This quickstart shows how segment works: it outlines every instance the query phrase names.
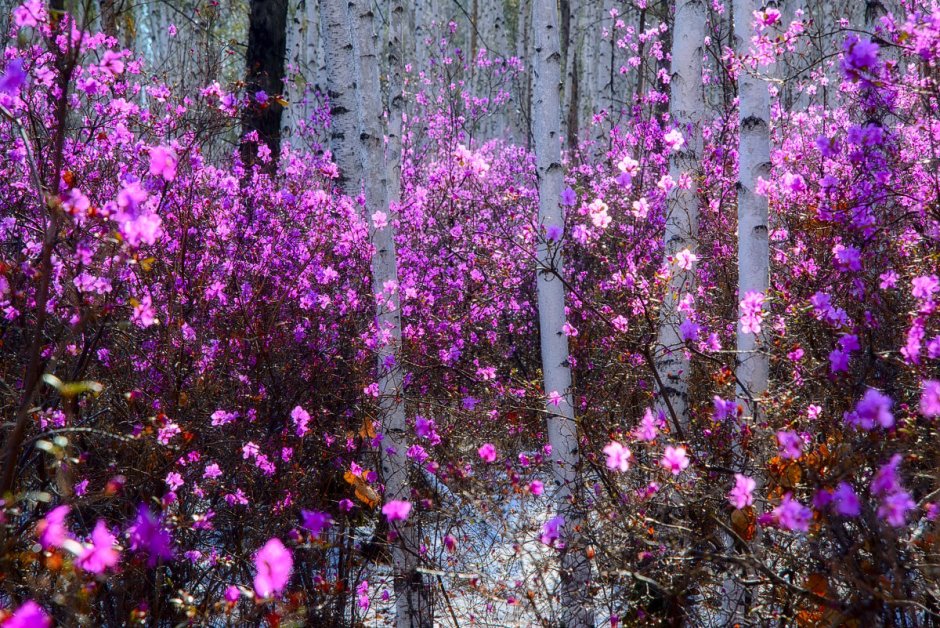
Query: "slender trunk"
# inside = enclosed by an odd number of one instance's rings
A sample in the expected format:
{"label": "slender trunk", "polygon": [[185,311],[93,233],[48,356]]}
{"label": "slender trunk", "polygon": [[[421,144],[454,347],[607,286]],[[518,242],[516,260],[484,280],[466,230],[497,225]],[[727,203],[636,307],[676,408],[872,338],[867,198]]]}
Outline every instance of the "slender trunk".
{"label": "slender trunk", "polygon": [[[561,249],[543,240],[538,251],[537,290],[544,389],[547,395],[560,394],[560,401],[546,403],[549,439],[552,449],[552,470],[558,511],[565,519],[565,547],[561,553],[561,586],[562,624],[568,627],[593,626],[593,614],[589,592],[591,572],[580,531],[585,522],[581,492],[579,445],[573,407],[567,338],[562,331],[566,319]],[[539,201],[539,222],[542,228],[564,226],[564,218],[560,204],[563,175],[561,160],[560,53],[555,0],[533,0],[533,25],[535,36],[533,111],[533,132],[538,175]]]}
{"label": "slender trunk", "polygon": [[[744,67],[736,78],[739,106],[738,243],[738,300],[743,301],[751,292],[766,296],[769,285],[768,205],[766,197],[756,194],[758,178],[770,178],[770,98],[767,84]],[[765,336],[744,331],[741,321],[742,309],[739,305],[736,346],[738,390],[738,404],[743,410],[743,421],[755,426],[760,414],[759,403],[768,386],[769,360],[764,345]],[[748,55],[753,29],[753,14],[759,7],[755,0],[733,0],[733,15],[736,53],[740,58]],[[721,617],[729,625],[742,622],[747,608],[747,590],[731,573],[723,581]],[[745,454],[737,442],[733,449],[733,466],[736,471],[745,472]],[[723,541],[726,551],[734,552],[733,540],[725,534]]]}
{"label": "slender trunk", "polygon": [[[738,219],[738,299],[744,299],[748,292],[756,292],[766,295],[769,284],[768,210],[766,197],[756,194],[755,189],[759,178],[768,178],[770,169],[770,142],[769,133],[770,101],[767,83],[743,69],[738,78],[740,136],[739,144]],[[739,398],[744,408],[746,417],[752,418],[758,415],[757,403],[751,400],[760,397],[768,387],[769,361],[758,334],[744,332],[739,320],[737,335],[737,375],[740,383]],[[749,47],[752,29],[753,11],[758,8],[755,0],[735,0],[734,5],[735,33],[739,56],[745,55]]]}
{"label": "slender trunk", "polygon": [[[243,118],[243,128],[245,132],[258,131],[259,141],[266,144],[271,150],[272,164],[276,164],[280,150],[282,106],[276,102],[275,97],[284,91],[284,75],[288,0],[251,0],[246,60],[248,93],[253,97],[258,91],[264,91],[268,97],[266,102],[254,102],[247,108]],[[257,154],[254,143],[246,143],[243,147],[243,159],[250,164]]]}
{"label": "slender trunk", "polygon": [[[670,274],[660,314],[660,325],[656,359],[656,367],[664,383],[663,396],[669,398],[660,400],[663,410],[670,405],[684,433],[688,433],[688,394],[689,362],[678,330],[682,321],[678,308],[679,301],[688,293],[694,294],[695,269],[684,270],[674,263],[676,254],[686,249],[695,250],[698,231],[699,199],[694,181],[689,187],[676,186],[671,193],[665,229],[665,254]],[[677,183],[683,174],[694,175],[700,164],[702,145],[701,128],[705,106],[702,64],[707,9],[703,0],[680,0],[676,6],[672,40],[670,96],[670,112],[673,123],[686,140],[682,150],[673,152],[670,162],[670,175]]]}
{"label": "slender trunk", "polygon": [[330,147],[333,160],[339,168],[338,186],[349,196],[356,197],[360,191],[362,165],[356,151],[358,131],[356,96],[355,61],[351,35],[346,18],[345,0],[322,0],[320,17],[324,42],[324,54],[327,70],[327,92],[330,110]]}
{"label": "slender trunk", "polygon": [[[402,364],[400,360],[401,332],[394,216],[390,209],[389,198],[397,199],[399,194],[397,184],[400,176],[400,138],[402,106],[400,44],[389,47],[390,70],[399,77],[390,81],[390,89],[398,89],[398,95],[392,94],[392,114],[397,116],[398,135],[386,158],[383,133],[384,109],[382,103],[374,18],[369,1],[359,3],[353,0],[348,3],[348,20],[355,51],[357,120],[359,132],[359,152],[363,178],[362,182],[374,251],[372,261],[373,290],[376,296],[376,323],[380,335],[387,333],[388,340],[378,347],[377,370],[380,395],[380,419],[384,439],[381,450],[382,468],[386,500],[410,500],[409,462],[406,455],[407,446]],[[417,571],[419,539],[411,519],[394,527],[397,537],[391,547],[396,598],[396,626],[403,628],[431,626],[431,613],[427,588],[421,573]],[[390,16],[392,33],[400,33],[394,39],[399,42],[403,9],[397,3]],[[388,224],[376,223],[376,212],[387,213]]]}
{"label": "slender trunk", "polygon": [[301,123],[309,120],[314,108],[311,99],[316,87],[320,65],[319,10],[319,0],[290,0],[288,15],[286,42],[287,65],[286,70],[285,94],[289,104],[284,112],[282,124],[283,134],[294,143]]}

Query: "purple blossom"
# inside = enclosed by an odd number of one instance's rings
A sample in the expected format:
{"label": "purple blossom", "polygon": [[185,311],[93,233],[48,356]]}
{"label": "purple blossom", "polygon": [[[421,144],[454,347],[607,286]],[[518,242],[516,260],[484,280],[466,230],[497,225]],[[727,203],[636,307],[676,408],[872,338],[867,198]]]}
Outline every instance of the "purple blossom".
{"label": "purple blossom", "polygon": [[557,541],[561,538],[562,530],[566,522],[564,517],[559,515],[550,519],[544,523],[540,539],[542,543],[550,546],[555,545]]}
{"label": "purple blossom", "polygon": [[934,380],[925,380],[923,383],[923,388],[919,405],[920,412],[926,418],[935,418],[940,416],[940,381]]}
{"label": "purple blossom", "polygon": [[154,567],[162,560],[172,560],[174,553],[172,549],[172,537],[169,531],[162,526],[162,518],[153,515],[145,505],[141,504],[138,508],[138,513],[136,519],[128,530],[131,550],[148,554],[147,567]]}
{"label": "purple blossom", "polygon": [[609,469],[622,472],[626,472],[629,468],[630,463],[630,459],[632,455],[631,451],[620,443],[615,441],[612,441],[603,448],[603,452],[606,456],[606,465]]}
{"label": "purple blossom", "polygon": [[781,528],[791,531],[807,532],[812,518],[812,511],[808,508],[792,498],[792,494],[788,492],[784,495],[780,504],[773,511],[773,517]]}
{"label": "purple blossom", "polygon": [[14,59],[9,62],[0,78],[0,93],[13,96],[17,93],[26,80],[26,74],[23,70],[23,62],[19,59]]}
{"label": "purple blossom", "polygon": [[117,565],[119,558],[119,553],[115,548],[115,537],[109,531],[104,521],[99,519],[92,533],[90,544],[86,545],[76,561],[77,565],[82,569],[91,573],[100,574],[106,570]]}
{"label": "purple blossom", "polygon": [[287,585],[292,573],[293,561],[291,553],[278,538],[272,538],[255,554],[254,561],[256,572],[254,579],[254,587],[256,595],[260,598],[265,599],[280,594]]}
{"label": "purple blossom", "polygon": [[756,487],[756,481],[746,475],[735,473],[735,485],[729,493],[728,498],[731,504],[737,509],[741,509],[753,505],[753,492]]}
{"label": "purple blossom", "polygon": [[3,628],[47,628],[53,625],[52,619],[48,616],[42,608],[32,600],[28,600],[19,607],[12,615],[2,622]]}
{"label": "purple blossom", "polygon": [[389,523],[396,521],[403,521],[407,519],[412,508],[412,504],[408,501],[396,500],[391,500],[382,507],[382,512],[386,517]]}
{"label": "purple blossom", "polygon": [[39,542],[43,549],[57,548],[62,546],[65,541],[69,536],[66,526],[66,518],[70,511],[70,507],[66,505],[60,505],[50,511],[37,525],[37,530],[39,537]]}
{"label": "purple blossom", "polygon": [[334,522],[329,513],[317,511],[305,510],[301,511],[302,526],[311,532],[313,538],[319,538],[322,532],[326,530]]}

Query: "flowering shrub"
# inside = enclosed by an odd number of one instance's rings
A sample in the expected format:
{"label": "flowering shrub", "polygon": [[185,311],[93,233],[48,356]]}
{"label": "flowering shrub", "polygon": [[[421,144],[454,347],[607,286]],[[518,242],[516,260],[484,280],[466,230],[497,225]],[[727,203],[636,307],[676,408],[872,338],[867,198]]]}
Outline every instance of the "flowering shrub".
{"label": "flowering shrub", "polygon": [[[538,225],[535,161],[527,148],[473,135],[512,98],[509,86],[526,70],[521,61],[482,55],[468,62],[441,37],[426,68],[409,68],[400,202],[366,215],[363,196],[349,198],[337,188],[338,170],[323,145],[328,108],[318,108],[276,160],[254,132],[240,138],[257,159],[243,163],[241,145],[219,150],[258,95],[213,83],[187,95],[155,81],[129,50],[32,0],[15,8],[0,76],[0,399],[5,415],[0,520],[0,624],[41,627],[56,618],[114,625],[280,621],[343,626],[388,609],[388,548],[406,524],[418,527],[421,574],[435,576],[447,613],[507,623],[558,612],[549,567],[574,531],[583,536],[595,576],[591,593],[613,623],[698,620],[720,608],[727,579],[745,580],[767,615],[798,626],[937,614],[931,557],[936,551],[935,420],[940,414],[940,221],[937,173],[937,11],[881,20],[876,38],[850,34],[825,70],[839,80],[840,102],[788,108],[774,89],[771,166],[758,191],[770,203],[771,289],[736,293],[737,117],[733,102],[701,124],[702,164],[674,180],[668,165],[694,136],[662,110],[665,74],[618,115],[605,147],[590,141],[565,155],[564,225]],[[540,244],[565,259],[566,323],[583,460],[577,500],[586,513],[582,531],[549,506],[554,491],[543,409],[561,404],[564,391],[542,390],[534,264]],[[383,433],[374,354],[387,340],[374,321],[376,300],[398,292],[401,304],[410,495],[386,500],[377,452],[388,443]],[[813,42],[800,14],[790,23],[772,8],[759,14],[751,56],[713,55],[707,88],[724,94],[735,76],[789,60]],[[677,294],[679,347],[689,361],[688,417],[663,406],[656,340],[669,279],[686,273],[695,278]],[[771,359],[771,385],[756,417],[745,417],[735,373],[738,320]],[[701,202],[695,245],[667,255],[662,236],[675,191],[688,190]],[[399,283],[371,287],[369,222],[397,233]],[[640,35],[660,56],[665,25]]]}

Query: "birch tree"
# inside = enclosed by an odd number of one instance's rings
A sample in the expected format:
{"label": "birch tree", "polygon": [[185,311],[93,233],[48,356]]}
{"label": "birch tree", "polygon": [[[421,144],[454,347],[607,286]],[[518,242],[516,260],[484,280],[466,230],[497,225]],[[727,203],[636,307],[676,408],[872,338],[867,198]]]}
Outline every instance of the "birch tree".
{"label": "birch tree", "polygon": [[356,149],[356,140],[358,132],[356,93],[355,62],[351,31],[346,16],[347,8],[344,0],[321,0],[320,17],[324,42],[324,53],[327,70],[327,93],[330,111],[330,148],[333,159],[339,170],[338,185],[348,196],[355,197],[360,191],[362,165]]}
{"label": "birch tree", "polygon": [[[660,314],[660,324],[656,365],[664,385],[660,408],[665,414],[670,407],[684,432],[688,431],[688,393],[689,363],[679,331],[678,302],[687,294],[693,294],[694,269],[674,263],[678,253],[687,250],[694,252],[698,230],[699,199],[694,181],[690,186],[676,185],[669,203],[665,231],[665,253],[670,275]],[[705,104],[702,65],[706,20],[705,0],[679,0],[676,7],[672,42],[670,96],[670,114],[676,129],[683,134],[685,142],[681,149],[673,152],[670,161],[670,175],[677,183],[683,175],[691,175],[699,166],[702,147],[701,124]]]}
{"label": "birch tree", "polygon": [[[377,39],[371,2],[365,1],[348,3],[349,28],[355,52],[357,121],[359,133],[358,146],[362,177],[362,187],[374,251],[372,261],[372,284],[376,300],[377,370],[380,398],[380,420],[384,439],[380,451],[386,501],[410,500],[409,463],[407,456],[406,421],[400,348],[402,338],[394,219],[388,200],[399,196],[400,167],[390,163],[400,159],[400,140],[402,101],[392,93],[393,113],[397,114],[397,137],[386,164],[383,127],[384,113],[381,93]],[[420,539],[410,519],[393,526],[397,537],[391,547],[396,603],[396,626],[402,628],[431,626],[431,611],[423,576],[417,571]],[[399,7],[390,15],[392,32],[399,31],[404,11]],[[400,70],[393,67],[399,79],[391,82],[400,92]],[[401,64],[394,51],[391,56],[396,66]]]}
{"label": "birch tree", "polygon": [[[569,627],[593,626],[593,614],[588,589],[591,577],[591,569],[582,544],[579,531],[585,519],[582,509],[579,447],[572,399],[568,344],[562,329],[566,321],[564,275],[560,243],[545,237],[538,249],[537,288],[541,351],[549,439],[552,450],[552,466],[555,499],[560,516],[564,517],[565,547],[561,553],[561,586],[562,624]],[[560,201],[563,178],[561,159],[560,52],[557,22],[557,8],[554,0],[534,0],[532,21],[535,38],[535,52],[533,98],[533,135],[537,165],[539,200],[539,224],[543,231],[561,229],[565,223]]]}
{"label": "birch tree", "polygon": [[319,19],[319,0],[291,0],[288,10],[287,37],[286,47],[287,55],[287,80],[285,84],[286,97],[290,104],[284,112],[283,127],[285,136],[291,137],[299,127],[302,121],[308,121],[314,110],[315,103],[311,101],[315,90],[322,87],[321,78],[321,68],[323,55]]}
{"label": "birch tree", "polygon": [[[768,178],[770,169],[770,140],[769,133],[770,101],[768,88],[765,82],[746,69],[742,69],[738,77],[739,115],[740,132],[739,145],[738,218],[738,297],[740,301],[737,331],[737,376],[739,384],[738,396],[746,417],[754,418],[759,413],[756,400],[767,390],[769,369],[768,357],[761,344],[761,335],[747,330],[740,320],[766,296],[769,283],[768,207],[766,197],[756,194],[758,178]],[[740,58],[747,55],[753,27],[753,13],[758,8],[754,0],[735,0],[733,7],[737,53]]]}

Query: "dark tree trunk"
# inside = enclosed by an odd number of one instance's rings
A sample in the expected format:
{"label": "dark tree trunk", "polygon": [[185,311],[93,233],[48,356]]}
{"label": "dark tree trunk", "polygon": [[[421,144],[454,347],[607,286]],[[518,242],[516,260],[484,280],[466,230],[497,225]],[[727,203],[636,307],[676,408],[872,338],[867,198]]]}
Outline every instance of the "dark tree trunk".
{"label": "dark tree trunk", "polygon": [[[282,94],[286,52],[286,33],[288,0],[250,0],[250,17],[246,57],[247,75],[247,89],[251,103],[244,112],[243,123],[244,132],[257,131],[260,140],[270,148],[272,155],[272,164],[276,164],[280,147],[280,130],[283,107],[274,98]],[[253,163],[257,154],[257,147],[252,143],[247,143],[242,150],[242,155],[247,165]],[[259,103],[255,96],[259,91],[264,91],[268,99]]]}

